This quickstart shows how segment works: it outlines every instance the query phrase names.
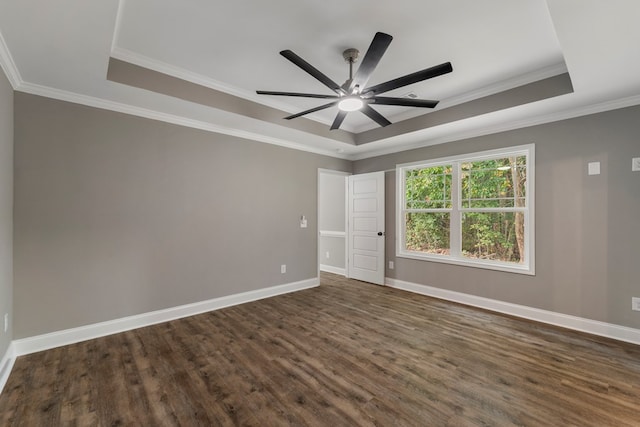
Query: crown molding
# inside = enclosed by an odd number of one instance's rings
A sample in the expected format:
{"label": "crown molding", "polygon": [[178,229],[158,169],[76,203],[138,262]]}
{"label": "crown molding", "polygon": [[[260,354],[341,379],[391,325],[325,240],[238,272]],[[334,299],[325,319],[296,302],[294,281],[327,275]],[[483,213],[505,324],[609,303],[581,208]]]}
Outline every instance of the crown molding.
{"label": "crown molding", "polygon": [[[319,149],[302,144],[279,138],[270,137],[257,133],[230,128],[210,123],[127,104],[34,84],[21,82],[14,89],[18,91],[88,106],[151,119],[211,132],[223,134],[266,143],[287,148],[354,161],[465,139],[518,129],[623,108],[640,104],[640,95],[570,108],[560,111],[517,120],[506,121],[500,124],[480,125],[472,129],[459,132],[452,131],[446,135],[434,137],[425,136],[421,141],[397,145],[354,153],[343,153],[330,149]],[[466,119],[483,121],[482,115]],[[393,143],[393,137],[387,141]],[[432,128],[417,133],[427,132]]]}
{"label": "crown molding", "polygon": [[0,30],[0,67],[1,67],[14,90],[16,90],[23,82],[22,78],[10,52],[3,35]]}
{"label": "crown molding", "polygon": [[114,25],[114,29],[112,37],[111,48],[111,52],[116,48],[118,44],[121,25],[125,0],[118,0],[118,4],[116,13],[116,17]]}
{"label": "crown molding", "polygon": [[[111,52],[111,57],[123,61],[186,81],[222,92],[263,105],[281,110],[288,113],[295,113],[299,111],[290,105],[285,103],[276,101],[272,98],[257,95],[255,92],[244,90],[211,78],[140,54],[129,50],[114,46]],[[306,117],[323,124],[327,125],[331,125],[330,121],[310,113]],[[117,37],[114,36],[114,43]]]}
{"label": "crown molding", "polygon": [[[565,62],[561,62],[523,74],[522,74],[457,95],[440,100],[436,111],[459,105],[465,103],[520,87],[529,84],[560,75],[568,72]],[[358,133],[373,129],[373,128],[367,125],[363,125],[353,129],[353,132]],[[400,116],[396,122],[399,122],[416,116]],[[426,111],[425,115],[431,113]]]}
{"label": "crown molding", "polygon": [[[354,154],[349,157],[350,160],[355,161],[419,148],[487,135],[559,121],[608,111],[633,106],[640,104],[640,94],[629,97],[601,102],[593,104],[582,105],[551,113],[515,120],[509,120],[499,124],[481,125],[473,129],[459,132],[452,132],[446,135],[431,138],[427,136],[422,141],[396,145]],[[482,120],[482,116],[476,116],[464,120]],[[497,111],[484,115],[487,116],[501,111]],[[393,138],[389,138],[389,142],[393,142]],[[429,131],[425,128],[424,132]]]}
{"label": "crown molding", "polygon": [[[216,90],[290,113],[296,113],[296,109],[285,103],[259,96],[253,92],[244,90],[208,77],[123,48],[116,46],[120,23],[120,17],[123,1],[121,1],[119,7],[112,47],[111,56],[114,58],[196,84]],[[440,109],[446,108],[505,91],[530,83],[555,76],[567,72],[566,64],[562,62],[523,74],[458,95],[442,100],[439,105]],[[329,126],[331,121],[311,114],[306,117]],[[348,130],[353,132],[359,130],[354,128]]]}
{"label": "crown molding", "polygon": [[455,96],[443,100],[438,104],[439,110],[468,102],[488,96],[509,90],[568,72],[565,62],[562,62],[504,80]]}
{"label": "crown molding", "polygon": [[[127,104],[26,82],[22,78],[3,37],[0,31],[0,64],[14,90],[83,105],[161,121],[178,125],[257,141],[292,149],[354,161],[434,145],[548,123],[623,108],[640,104],[640,95],[586,105],[582,105],[560,111],[517,120],[510,120],[499,124],[479,125],[472,129],[459,132],[454,131],[442,136],[431,137],[424,135],[424,140],[374,149],[361,149],[354,153],[345,153],[330,149],[320,149],[283,139],[223,126]],[[162,70],[162,64],[152,59],[148,59],[120,48],[113,50],[115,58],[126,61],[218,90],[238,96],[245,97],[241,91],[199,75],[165,64],[167,68]],[[517,86],[526,83],[531,79],[549,77],[566,71],[565,64],[557,64],[495,85],[491,85],[457,98],[452,98],[447,101],[460,103]],[[418,132],[412,139],[419,138],[421,133],[427,133],[429,129]],[[385,141],[391,144],[396,138],[392,137]],[[482,120],[481,115],[469,119]]]}
{"label": "crown molding", "polygon": [[145,68],[152,70],[203,86],[217,90],[225,93],[244,98],[250,97],[251,93],[200,74],[148,57],[126,49],[115,46],[111,52],[111,57]]}
{"label": "crown molding", "polygon": [[118,102],[35,84],[31,83],[22,83],[16,89],[17,91],[73,103],[150,119],[192,128],[266,143],[287,148],[343,159],[348,159],[349,155],[330,149],[321,149],[279,138],[271,137],[257,133],[231,128],[193,119]]}

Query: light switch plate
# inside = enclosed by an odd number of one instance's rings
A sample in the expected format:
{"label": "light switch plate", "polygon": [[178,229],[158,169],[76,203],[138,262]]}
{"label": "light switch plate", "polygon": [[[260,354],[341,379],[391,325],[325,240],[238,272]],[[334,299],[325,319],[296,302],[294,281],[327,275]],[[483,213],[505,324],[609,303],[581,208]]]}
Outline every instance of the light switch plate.
{"label": "light switch plate", "polygon": [[599,175],[600,173],[600,162],[592,162],[588,163],[588,175]]}
{"label": "light switch plate", "polygon": [[632,159],[632,171],[640,171],[640,157],[638,157]]}

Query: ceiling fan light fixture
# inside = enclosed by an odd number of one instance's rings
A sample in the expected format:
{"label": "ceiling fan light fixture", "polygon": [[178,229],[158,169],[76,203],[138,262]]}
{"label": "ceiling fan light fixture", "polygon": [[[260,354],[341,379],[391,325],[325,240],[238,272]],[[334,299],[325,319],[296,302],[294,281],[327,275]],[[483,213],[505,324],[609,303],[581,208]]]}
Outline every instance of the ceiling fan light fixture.
{"label": "ceiling fan light fixture", "polygon": [[338,104],[338,108],[342,111],[348,112],[360,110],[364,104],[361,98],[356,96],[351,96],[343,98]]}

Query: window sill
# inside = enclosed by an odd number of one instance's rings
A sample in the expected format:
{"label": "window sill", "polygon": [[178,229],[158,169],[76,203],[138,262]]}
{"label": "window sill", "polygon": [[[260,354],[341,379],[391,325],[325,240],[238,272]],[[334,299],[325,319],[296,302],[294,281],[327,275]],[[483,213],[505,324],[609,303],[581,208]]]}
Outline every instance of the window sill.
{"label": "window sill", "polygon": [[535,271],[532,265],[518,265],[506,263],[494,262],[490,262],[479,260],[466,259],[435,255],[428,255],[415,252],[401,251],[396,255],[399,258],[403,258],[456,265],[491,270],[535,276]]}

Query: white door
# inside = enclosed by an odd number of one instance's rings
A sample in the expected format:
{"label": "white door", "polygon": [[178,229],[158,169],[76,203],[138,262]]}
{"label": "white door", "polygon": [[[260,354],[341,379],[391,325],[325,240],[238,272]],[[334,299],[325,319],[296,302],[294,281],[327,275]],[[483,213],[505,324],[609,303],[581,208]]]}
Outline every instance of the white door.
{"label": "white door", "polygon": [[385,235],[384,171],[365,174],[348,176],[348,276],[351,278],[381,285],[384,285]]}

